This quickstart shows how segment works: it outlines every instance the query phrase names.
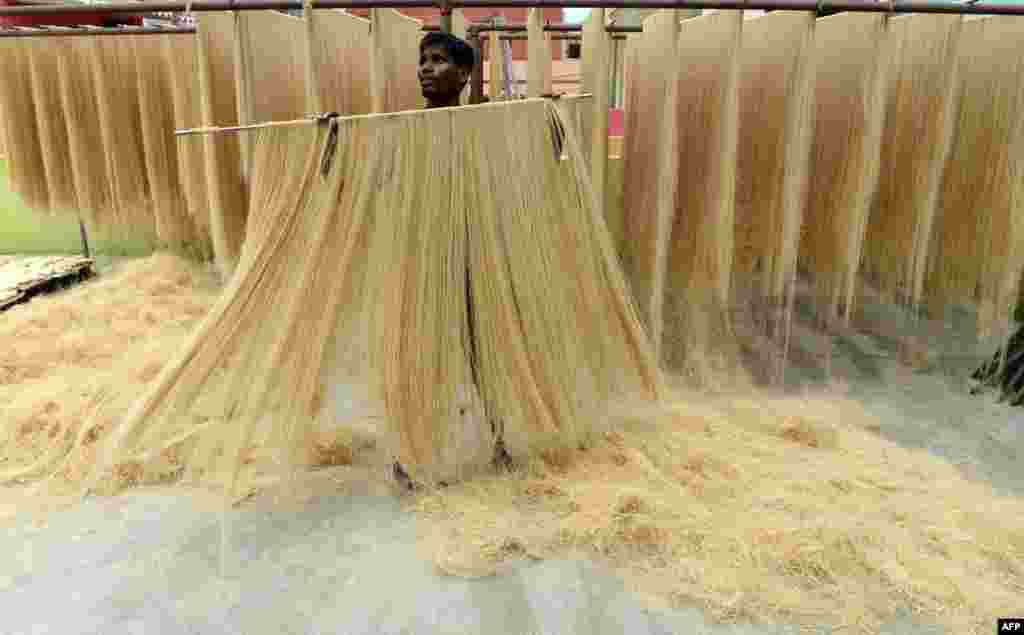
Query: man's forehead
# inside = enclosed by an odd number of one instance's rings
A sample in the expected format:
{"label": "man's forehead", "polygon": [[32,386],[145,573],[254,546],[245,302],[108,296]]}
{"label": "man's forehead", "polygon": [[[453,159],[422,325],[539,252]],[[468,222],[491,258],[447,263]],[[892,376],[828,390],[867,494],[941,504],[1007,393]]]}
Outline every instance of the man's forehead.
{"label": "man's forehead", "polygon": [[448,52],[446,47],[442,45],[438,44],[435,44],[426,46],[421,49],[421,54],[425,55],[428,54],[438,54],[444,57],[448,58]]}

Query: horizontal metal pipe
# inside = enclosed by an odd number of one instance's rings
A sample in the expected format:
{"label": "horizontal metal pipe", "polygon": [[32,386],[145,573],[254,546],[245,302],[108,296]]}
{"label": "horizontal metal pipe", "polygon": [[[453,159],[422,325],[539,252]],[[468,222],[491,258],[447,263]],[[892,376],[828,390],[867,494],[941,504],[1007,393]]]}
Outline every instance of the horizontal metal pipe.
{"label": "horizontal metal pipe", "polygon": [[[550,39],[556,41],[582,41],[582,34],[565,33],[552,35]],[[519,41],[529,39],[527,34],[518,34],[502,35],[498,36],[500,40]],[[612,40],[625,40],[628,38],[624,35],[613,35]],[[481,39],[486,41],[489,36],[483,35]]]}
{"label": "horizontal metal pipe", "polygon": [[980,2],[970,5],[946,1],[896,0],[891,4],[872,0],[761,0],[536,0],[452,0],[452,6],[459,8],[619,8],[664,9],[781,10],[845,12],[968,14],[981,15],[1024,15],[1024,5]]}
{"label": "horizontal metal pipe", "polygon": [[[183,0],[164,0],[152,2],[121,2],[99,5],[46,5],[24,6],[0,6],[0,16],[113,13],[148,14],[163,12],[184,13],[188,4]],[[302,0],[197,0],[191,4],[191,10],[195,12],[243,11],[256,10],[303,10]],[[438,4],[433,0],[322,0],[315,5],[319,8],[340,8],[357,9],[390,8],[434,7]]]}
{"label": "horizontal metal pipe", "polygon": [[48,28],[43,25],[37,28],[14,29],[8,28],[0,29],[0,38],[35,37],[71,37],[94,36],[145,35],[195,34],[195,27],[171,27],[167,28],[149,27],[101,28],[90,29],[80,28],[66,28],[62,29]]}
{"label": "horizontal metal pipe", "polygon": [[[451,8],[621,8],[666,9],[787,10],[821,12],[927,13],[942,14],[1002,15],[1024,15],[1024,4],[977,3],[968,5],[946,1],[896,0],[890,4],[871,0],[451,0],[447,5]],[[187,6],[185,0],[130,3],[124,2],[100,5],[56,5],[0,6],[0,16],[115,13],[140,14],[158,12],[183,12]],[[194,12],[259,10],[302,10],[302,0],[196,0],[190,7]],[[314,4],[319,8],[345,8],[349,9],[438,7],[439,2],[432,0],[320,0]]]}
{"label": "horizontal metal pipe", "polygon": [[[467,34],[493,32],[524,32],[528,30],[527,25],[518,23],[495,26],[496,25],[474,24],[467,26]],[[556,24],[545,25],[542,31],[556,33],[582,33],[582,24]],[[642,26],[612,26],[605,27],[607,33],[643,33]],[[441,26],[434,24],[427,24],[422,27],[422,31],[439,31]]]}
{"label": "horizontal metal pipe", "polygon": [[[498,25],[489,25],[481,24],[467,26],[467,32],[471,31],[480,33],[493,31],[502,32],[524,32],[528,30],[527,24],[517,23],[512,24]],[[544,32],[571,33],[575,33],[582,32],[582,24],[559,24],[548,24],[543,27]],[[606,27],[606,32],[611,33],[643,33],[642,26],[619,26],[611,25]]]}

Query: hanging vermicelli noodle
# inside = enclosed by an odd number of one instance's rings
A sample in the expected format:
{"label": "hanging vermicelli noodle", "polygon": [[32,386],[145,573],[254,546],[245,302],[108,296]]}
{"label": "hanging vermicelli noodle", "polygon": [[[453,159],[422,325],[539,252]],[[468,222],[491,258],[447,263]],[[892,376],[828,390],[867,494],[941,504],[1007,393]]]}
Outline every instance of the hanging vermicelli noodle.
{"label": "hanging vermicelli noodle", "polygon": [[1020,210],[1024,135],[1020,114],[1024,101],[1024,81],[1021,74],[1024,62],[1024,29],[1018,20],[987,18],[965,20],[961,37],[958,74],[961,94],[954,141],[944,175],[936,243],[927,289],[936,310],[945,303],[977,301],[980,305],[979,328],[982,335],[1004,331],[1017,294],[1024,248]]}
{"label": "hanging vermicelli noodle", "polygon": [[593,117],[591,117],[593,96],[587,95],[570,95],[561,97],[554,102],[560,113],[563,121],[574,128],[580,143],[581,150],[586,161],[590,161],[589,150],[593,127]]}
{"label": "hanging vermicelli noodle", "polygon": [[66,46],[61,49],[58,61],[58,73],[61,84],[61,101],[67,127],[68,147],[78,208],[91,233],[95,234],[113,220],[111,180],[107,170],[107,163],[99,155],[104,154],[104,141],[99,125],[99,114],[95,80],[90,69],[90,44],[86,38],[67,38]]}
{"label": "hanging vermicelli noodle", "polygon": [[23,41],[15,38],[0,39],[0,54],[4,62],[0,65],[0,110],[3,114],[4,138],[11,189],[29,208],[42,211],[49,207],[49,192],[43,160],[32,92],[31,73]]}
{"label": "hanging vermicelli noodle", "polygon": [[502,61],[502,50],[500,40],[500,32],[494,31],[488,33],[488,96],[491,102],[503,100],[504,72]]}
{"label": "hanging vermicelli noodle", "polygon": [[807,198],[807,187],[814,112],[813,16],[805,12],[780,11],[746,20],[743,28],[742,67],[739,85],[740,124],[737,169],[735,257],[734,264],[737,288],[756,285],[753,295],[772,305],[785,307],[796,269],[799,235]]}
{"label": "hanging vermicelli noodle", "polygon": [[59,72],[59,53],[65,46],[65,42],[53,42],[48,38],[25,38],[21,42],[27,55],[32,87],[32,97],[35,107],[36,125],[39,136],[40,149],[49,193],[49,205],[45,212],[78,219],[77,202],[73,172],[68,149],[68,135],[61,95]]}
{"label": "hanging vermicelli noodle", "polygon": [[174,102],[171,85],[171,73],[165,62],[163,43],[157,37],[135,37],[133,42],[137,61],[142,71],[138,75],[138,91],[140,120],[147,176],[149,181],[158,240],[163,247],[201,255],[203,250],[194,224],[188,212],[188,207],[180,183],[176,144],[174,138]]}
{"label": "hanging vermicelli noodle", "polygon": [[921,301],[926,263],[932,246],[942,173],[948,159],[955,122],[957,54],[962,20],[959,16],[914,15],[890,19],[893,44],[893,67],[890,74],[886,124],[883,138],[878,198],[869,221],[865,246],[865,269],[891,298],[902,288],[905,299],[915,306]]}
{"label": "hanging vermicelli noodle", "polygon": [[723,11],[683,21],[679,38],[678,65],[676,99],[676,127],[680,152],[677,168],[676,198],[666,266],[663,337],[661,359],[670,370],[687,373],[700,381],[709,380],[708,356],[727,340],[732,341],[727,317],[732,273],[738,116],[737,92],[743,19],[743,12]]}
{"label": "hanging vermicelli noodle", "polygon": [[145,154],[139,122],[138,73],[132,36],[91,38],[93,82],[97,89],[98,114],[108,175],[111,181],[112,205],[110,226],[115,227],[119,236],[130,230],[132,237],[155,241],[156,236],[155,218],[150,204],[151,192],[145,168]]}
{"label": "hanging vermicelli noodle", "polygon": [[593,121],[588,152],[591,163],[591,179],[595,190],[598,194],[598,204],[602,215],[607,189],[608,137],[610,100],[611,62],[611,37],[605,28],[606,21],[604,8],[592,9],[583,30],[583,47],[589,55],[584,64],[586,76],[580,76],[584,80],[584,92],[592,95],[591,117]]}
{"label": "hanging vermicelli noodle", "polygon": [[552,92],[551,64],[552,60],[550,38],[543,30],[544,25],[543,14],[540,9],[530,9],[528,15],[528,42],[529,48],[528,71],[528,97],[538,97]]}
{"label": "hanging vermicelli noodle", "polygon": [[326,112],[336,112],[342,115],[357,115],[371,112],[369,67],[370,47],[370,22],[341,10],[319,10],[314,13],[316,24],[316,41],[313,51],[314,64],[317,68],[321,103],[321,109]]}
{"label": "hanging vermicelli noodle", "polygon": [[600,35],[604,28],[604,13],[592,9],[584,21],[582,26],[580,54],[580,68],[579,72],[581,92],[585,94],[593,94],[596,90],[598,78],[597,76],[599,59],[598,49],[601,44]]}
{"label": "hanging vermicelli noodle", "polygon": [[[217,264],[223,277],[231,274],[245,238],[246,226],[247,194],[242,175],[242,152],[237,135],[207,135],[198,140],[185,138],[179,143],[186,144],[203,142],[210,215],[210,232]],[[237,124],[239,110],[235,89],[234,18],[230,14],[210,14],[197,18],[197,60],[202,120],[205,126],[227,126]]]}
{"label": "hanging vermicelli noodle", "polygon": [[310,114],[306,101],[305,83],[306,79],[306,54],[304,46],[306,31],[303,21],[299,18],[272,11],[253,11],[246,14],[249,60],[252,84],[251,89],[253,100],[252,123],[294,119]]}
{"label": "hanging vermicelli noodle", "polygon": [[[179,130],[201,127],[203,122],[196,37],[162,36],[165,67],[168,71],[174,114],[174,129]],[[194,227],[205,246],[204,253],[211,254],[210,235],[210,208],[203,139],[176,142],[179,181]]]}
{"label": "hanging vermicelli noodle", "polygon": [[800,245],[800,257],[817,280],[819,315],[830,321],[851,316],[870,206],[878,185],[880,146],[885,114],[885,94],[887,87],[887,68],[892,62],[887,50],[888,33],[886,16],[867,14],[843,14],[820,19],[815,27],[816,91],[815,131],[811,168],[809,202]]}
{"label": "hanging vermicelli noodle", "polygon": [[[325,380],[351,368],[386,415],[398,458],[425,483],[450,474],[459,454],[452,423],[456,392],[470,381],[466,295],[467,265],[471,280],[480,391],[488,414],[502,420],[511,452],[587,441],[606,422],[609,399],[656,398],[659,388],[657,372],[619,270],[571,127],[565,138],[574,185],[565,188],[564,167],[553,151],[552,123],[558,112],[543,99],[517,102],[335,120],[336,152],[324,173],[323,151],[330,134],[326,125],[265,128],[256,133],[253,205],[253,238],[245,246],[237,275],[177,360],[168,365],[117,432],[106,466],[119,465],[119,473],[154,478],[184,467],[186,476],[222,482],[241,496],[276,460],[291,468],[302,463],[303,448],[321,416],[342,424],[365,416],[365,411],[323,410]],[[173,448],[179,466],[168,465],[168,449]]]}
{"label": "hanging vermicelli noodle", "polygon": [[674,11],[658,11],[643,21],[644,37],[630,40],[627,52],[627,93],[623,188],[626,208],[621,259],[642,317],[656,350],[660,349],[662,333],[662,304],[664,300],[664,280],[668,241],[675,210],[678,152],[676,125],[677,109],[668,106],[676,103],[679,24],[678,13]]}
{"label": "hanging vermicelli noodle", "polygon": [[423,103],[417,75],[422,22],[392,9],[371,9],[371,46],[370,71],[373,112],[394,112],[419,108]]}

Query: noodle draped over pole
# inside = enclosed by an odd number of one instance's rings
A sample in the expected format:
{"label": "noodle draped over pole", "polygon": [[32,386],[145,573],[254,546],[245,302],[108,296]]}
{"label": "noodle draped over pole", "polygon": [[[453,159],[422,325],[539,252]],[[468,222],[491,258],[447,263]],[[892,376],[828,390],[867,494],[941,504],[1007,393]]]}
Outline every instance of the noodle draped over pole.
{"label": "noodle draped over pole", "polygon": [[[459,473],[458,393],[473,385],[467,353],[473,336],[478,357],[475,385],[487,417],[502,420],[507,447],[514,454],[588,443],[612,421],[608,406],[657,400],[663,390],[654,357],[632,304],[573,129],[547,100],[530,100],[339,119],[253,129],[255,155],[250,236],[230,285],[177,359],[168,365],[115,433],[102,467],[158,478],[180,468],[187,477],[221,482],[232,496],[244,496],[266,467],[299,468],[316,427],[385,420],[394,452],[415,478],[430,483]],[[361,396],[366,407],[354,407],[355,398],[324,407],[338,391]],[[554,130],[562,135],[567,161],[554,153]],[[471,280],[472,332],[467,309],[467,272]],[[166,463],[172,447],[180,466]]]}

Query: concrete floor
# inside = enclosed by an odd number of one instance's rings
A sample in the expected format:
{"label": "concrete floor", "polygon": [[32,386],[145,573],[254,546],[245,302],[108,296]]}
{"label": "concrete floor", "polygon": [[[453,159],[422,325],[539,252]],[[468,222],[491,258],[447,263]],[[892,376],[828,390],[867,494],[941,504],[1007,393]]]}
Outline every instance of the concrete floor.
{"label": "concrete floor", "polygon": [[[305,634],[603,634],[781,635],[801,632],[792,627],[708,626],[697,610],[662,612],[645,609],[616,579],[580,559],[522,565],[506,575],[478,580],[439,577],[417,551],[417,534],[414,517],[402,511],[394,497],[334,497],[322,499],[298,515],[239,510],[229,517],[232,537],[225,577],[220,576],[221,515],[200,511],[186,496],[137,494],[115,502],[94,500],[52,517],[44,528],[21,523],[2,531],[0,555],[0,632],[11,635],[74,634],[80,635]],[[942,631],[895,623],[883,633],[925,635]]]}
{"label": "concrete floor", "polygon": [[[138,492],[114,499],[92,499],[35,523],[30,517],[0,523],[0,635],[58,634],[62,635],[309,634],[587,634],[730,634],[769,635],[800,632],[788,627],[708,626],[699,611],[658,611],[647,608],[614,577],[582,559],[522,564],[505,575],[475,580],[439,576],[421,552],[416,517],[402,510],[399,499],[370,487],[346,495],[330,488],[297,511],[267,511],[254,504],[229,513],[225,576],[221,577],[222,516],[205,510],[180,491]],[[966,394],[963,378],[970,365],[911,376],[885,359],[886,343],[863,338],[838,345],[842,373],[853,377],[851,394],[883,418],[882,434],[906,446],[928,448],[1006,492],[1024,496],[1024,409],[1011,409]],[[901,622],[880,632],[892,635],[932,635],[943,630]]]}

